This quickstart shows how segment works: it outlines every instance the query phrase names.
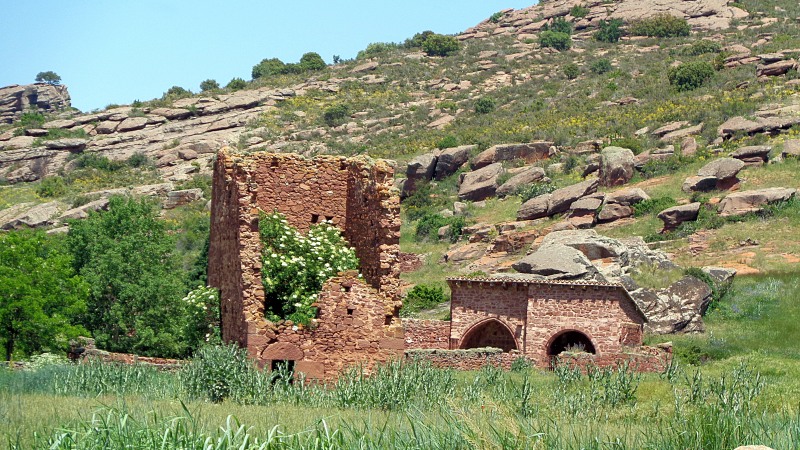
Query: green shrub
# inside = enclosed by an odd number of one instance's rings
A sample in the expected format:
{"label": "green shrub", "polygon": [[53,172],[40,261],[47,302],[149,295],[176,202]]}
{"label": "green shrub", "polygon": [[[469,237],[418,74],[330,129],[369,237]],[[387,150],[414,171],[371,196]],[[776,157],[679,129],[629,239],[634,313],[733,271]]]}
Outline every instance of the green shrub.
{"label": "green shrub", "polygon": [[568,50],[573,45],[569,34],[561,32],[546,30],[548,31],[542,31],[539,36],[539,42],[542,47],[549,47],[561,51]]}
{"label": "green shrub", "polygon": [[286,64],[277,58],[270,58],[268,59],[264,59],[252,68],[251,75],[254,80],[259,78],[277,75],[285,73],[286,69]]}
{"label": "green shrub", "polygon": [[217,90],[221,89],[219,84],[216,80],[212,79],[208,79],[203,81],[200,84],[200,88],[202,92],[205,92]]}
{"label": "green shrub", "polygon": [[245,89],[247,86],[247,82],[243,79],[238,77],[234,77],[226,86],[226,90],[227,89],[234,91]]}
{"label": "green shrub", "polygon": [[288,319],[298,324],[309,325],[316,316],[317,310],[313,305],[325,281],[341,272],[358,269],[359,265],[355,252],[346,242],[337,228],[325,221],[312,226],[305,237],[292,227],[281,213],[274,212],[269,214],[261,212],[259,222],[259,231],[263,247],[261,256],[262,266],[262,281],[265,293],[265,315],[272,321]]}
{"label": "green shrub", "polygon": [[714,41],[704,40],[700,40],[693,43],[688,47],[683,49],[681,53],[688,56],[696,56],[704,54],[713,53],[720,53],[722,49],[722,45]]}
{"label": "green shrub", "polygon": [[563,17],[557,17],[549,24],[545,24],[541,31],[552,31],[569,35],[571,35],[573,30],[573,26],[571,22],[566,21]]}
{"label": "green shrub", "polygon": [[523,372],[530,369],[534,366],[532,362],[524,356],[520,356],[513,360],[510,369],[513,372]]}
{"label": "green shrub", "polygon": [[435,307],[448,300],[443,291],[442,287],[422,284],[417,284],[407,294],[406,298],[404,299],[401,311],[401,316],[407,316],[412,313]]}
{"label": "green shrub", "polygon": [[442,149],[457,147],[459,144],[458,140],[455,136],[451,135],[447,135],[440,140],[437,144],[437,148]]}
{"label": "green shrub", "polygon": [[36,190],[37,195],[41,197],[59,197],[66,194],[67,186],[63,177],[57,176],[43,178]]}
{"label": "green shrub", "polygon": [[402,46],[408,49],[421,48],[426,40],[431,36],[435,35],[434,31],[427,30],[420,33],[416,33],[413,37],[406,39]]}
{"label": "green shrub", "polygon": [[359,51],[356,57],[357,60],[365,59],[384,55],[390,52],[399,48],[400,46],[399,44],[391,42],[377,42],[368,44],[364,50]]}
{"label": "green shrub", "polygon": [[318,53],[314,52],[307,52],[301,56],[299,64],[301,70],[306,71],[318,71],[323,70],[328,66],[323,59]]}
{"label": "green shrub", "polygon": [[323,119],[326,124],[330,127],[334,127],[342,124],[346,122],[349,117],[350,112],[348,106],[345,104],[340,103],[340,104],[333,105],[325,109],[323,113]]}
{"label": "green shrub", "polygon": [[516,193],[521,199],[523,203],[533,198],[546,194],[553,192],[555,188],[552,184],[548,183],[532,183],[532,184],[519,187]]}
{"label": "green shrub", "polygon": [[503,16],[505,15],[503,11],[499,11],[489,16],[489,21],[492,23],[498,23]]}
{"label": "green shrub", "polygon": [[438,34],[432,34],[426,38],[422,45],[423,51],[429,56],[447,56],[456,52],[460,49],[460,43],[455,37]]}
{"label": "green shrub", "polygon": [[422,241],[431,240],[436,241],[438,238],[438,230],[442,227],[446,226],[450,224],[450,220],[438,213],[425,213],[418,221],[415,228],[415,235],[417,240]]}
{"label": "green shrub", "polygon": [[610,145],[629,149],[636,155],[642,153],[645,149],[645,145],[640,139],[631,137],[621,137],[612,139]]}
{"label": "green shrub", "polygon": [[570,15],[576,18],[582,18],[586,17],[589,13],[590,9],[582,5],[576,5],[572,7],[570,11]]}
{"label": "green shrub", "polygon": [[35,111],[31,111],[22,114],[16,123],[17,126],[23,129],[41,128],[46,121],[45,115]]}
{"label": "green shrub", "polygon": [[172,86],[162,95],[162,99],[169,99],[174,100],[188,97],[192,96],[192,92],[179,86]]}
{"label": "green shrub", "polygon": [[662,160],[653,158],[646,162],[639,171],[643,177],[647,179],[669,174],[673,173],[679,170],[683,167],[684,163],[679,156],[674,155]]}
{"label": "green shrub", "polygon": [[639,36],[658,37],[672,37],[689,36],[691,29],[686,19],[666,13],[660,13],[648,18],[645,18],[632,23],[630,30],[631,34]]}
{"label": "green shrub", "polygon": [[568,63],[563,68],[563,72],[565,76],[568,80],[573,80],[577,78],[580,74],[580,69],[577,64],[573,63]]}
{"label": "green shrub", "polygon": [[475,112],[481,114],[486,114],[494,111],[495,107],[495,103],[493,99],[488,97],[481,97],[475,102],[474,107]]}
{"label": "green shrub", "polygon": [[125,164],[121,161],[113,161],[104,156],[93,153],[82,153],[73,160],[75,168],[80,169],[85,169],[89,168],[109,172],[117,171],[125,167]]}
{"label": "green shrub", "polygon": [[136,168],[140,168],[154,165],[152,161],[147,155],[142,152],[136,152],[128,158],[127,163],[129,167]]}
{"label": "green shrub", "polygon": [[657,198],[651,198],[632,205],[635,217],[641,217],[648,214],[656,214],[666,209],[678,205],[674,198],[670,197],[659,197]]}
{"label": "green shrub", "polygon": [[711,63],[704,61],[692,61],[669,69],[668,74],[669,83],[674,86],[679,91],[686,91],[695,89],[703,85],[706,81],[714,76],[715,70]]}
{"label": "green shrub", "polygon": [[606,58],[602,58],[592,62],[590,66],[590,71],[596,74],[603,74],[609,72],[612,68],[610,60]]}
{"label": "green shrub", "polygon": [[618,42],[624,34],[622,27],[623,23],[621,19],[610,19],[609,21],[601,20],[599,24],[598,29],[593,35],[594,39],[601,42],[614,43]]}

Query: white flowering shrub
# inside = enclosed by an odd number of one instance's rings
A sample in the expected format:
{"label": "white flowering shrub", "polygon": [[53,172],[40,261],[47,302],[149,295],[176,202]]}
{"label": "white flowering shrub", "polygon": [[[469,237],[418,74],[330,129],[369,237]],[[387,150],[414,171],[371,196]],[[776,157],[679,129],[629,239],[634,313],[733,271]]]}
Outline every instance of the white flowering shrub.
{"label": "white flowering shrub", "polygon": [[309,325],[318,312],[312,305],[316,300],[324,282],[341,272],[358,269],[359,263],[354,251],[346,242],[338,229],[326,221],[312,226],[306,237],[289,225],[282,213],[261,213],[259,225],[262,245],[262,278],[265,294],[265,314],[269,320],[276,321],[283,319],[288,319],[298,324]]}
{"label": "white flowering shrub", "polygon": [[220,315],[220,309],[219,292],[216,288],[210,287],[200,286],[189,292],[183,300],[185,303],[188,313],[187,336],[194,349],[202,342],[210,342],[215,343],[220,341],[219,325]]}

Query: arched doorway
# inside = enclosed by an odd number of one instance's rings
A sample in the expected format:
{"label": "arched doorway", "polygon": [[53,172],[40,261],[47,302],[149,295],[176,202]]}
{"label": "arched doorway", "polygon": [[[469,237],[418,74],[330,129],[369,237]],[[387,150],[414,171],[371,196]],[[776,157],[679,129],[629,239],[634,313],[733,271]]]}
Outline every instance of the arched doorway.
{"label": "arched doorway", "polygon": [[547,349],[548,356],[556,356],[565,351],[576,352],[584,352],[594,354],[596,353],[595,347],[588,336],[581,332],[574,330],[567,330],[557,334],[551,339]]}
{"label": "arched doorway", "polygon": [[462,349],[492,347],[501,349],[505,352],[518,349],[517,343],[513,334],[508,327],[498,320],[494,319],[490,319],[475,325],[465,334],[462,340],[460,348]]}

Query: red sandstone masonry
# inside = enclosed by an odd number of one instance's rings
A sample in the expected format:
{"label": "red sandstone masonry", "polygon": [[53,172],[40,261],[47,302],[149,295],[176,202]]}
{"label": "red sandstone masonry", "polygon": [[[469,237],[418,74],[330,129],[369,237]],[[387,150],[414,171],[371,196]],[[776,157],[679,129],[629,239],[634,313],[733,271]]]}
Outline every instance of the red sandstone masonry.
{"label": "red sandstone masonry", "polygon": [[[393,186],[393,169],[384,161],[359,158],[324,156],[308,159],[292,154],[259,153],[242,156],[225,147],[218,154],[214,169],[209,257],[209,284],[220,289],[223,340],[238,343],[264,367],[276,360],[296,361],[295,369],[315,378],[333,378],[342,369],[354,364],[380,362],[401,356],[404,348],[402,329],[397,313],[401,305],[398,295],[399,215],[399,198]],[[331,220],[340,230],[359,256],[364,282],[351,274],[330,280],[324,286],[318,300],[319,318],[313,329],[301,329],[290,323],[273,324],[264,317],[264,292],[261,280],[261,245],[258,227],[258,210],[282,212],[292,226],[306,232],[315,221]]]}
{"label": "red sandstone masonry", "polygon": [[404,332],[405,344],[405,349],[449,349],[450,333],[451,321],[431,320],[402,319],[402,324]]}

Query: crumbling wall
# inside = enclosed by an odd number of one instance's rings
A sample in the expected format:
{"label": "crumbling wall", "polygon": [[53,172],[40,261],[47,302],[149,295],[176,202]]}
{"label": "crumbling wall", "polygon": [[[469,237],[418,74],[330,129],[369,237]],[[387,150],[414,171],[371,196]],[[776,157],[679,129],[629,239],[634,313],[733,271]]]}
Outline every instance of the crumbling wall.
{"label": "crumbling wall", "polygon": [[[315,377],[330,378],[349,365],[382,361],[403,355],[402,329],[397,313],[401,305],[398,298],[399,279],[396,264],[399,253],[399,198],[392,186],[393,172],[389,163],[368,159],[325,156],[308,159],[298,155],[263,153],[243,155],[225,147],[218,153],[214,171],[209,256],[209,284],[220,289],[223,340],[238,342],[264,366],[276,361],[294,361],[296,369]],[[261,247],[258,224],[260,211],[277,211],[285,215],[290,224],[304,233],[317,221],[329,220],[343,231],[343,235],[355,249],[366,284],[356,280],[326,283],[318,299],[319,318],[311,328],[304,329],[288,321],[275,324],[264,318],[264,293],[261,277]],[[338,314],[344,302],[357,306],[344,308],[345,315]],[[351,309],[361,312],[357,318],[346,313]]]}
{"label": "crumbling wall", "polygon": [[451,321],[433,320],[402,319],[406,349],[450,349],[450,333]]}

